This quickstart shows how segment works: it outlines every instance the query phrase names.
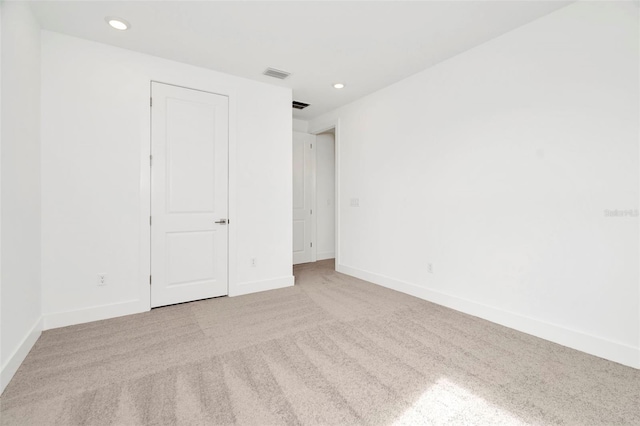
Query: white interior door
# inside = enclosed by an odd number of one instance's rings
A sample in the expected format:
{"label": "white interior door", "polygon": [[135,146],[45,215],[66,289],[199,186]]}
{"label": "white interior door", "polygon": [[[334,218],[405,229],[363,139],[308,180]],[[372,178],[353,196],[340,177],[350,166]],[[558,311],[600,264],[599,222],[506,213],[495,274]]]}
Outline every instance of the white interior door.
{"label": "white interior door", "polygon": [[314,191],[315,187],[314,156],[312,145],[315,140],[315,136],[309,134],[293,131],[293,260],[293,264],[305,263],[314,261],[313,232],[313,223],[312,218],[315,196]]}
{"label": "white interior door", "polygon": [[228,97],[154,82],[152,86],[151,201],[151,306],[156,307],[228,294],[227,276],[228,235]]}

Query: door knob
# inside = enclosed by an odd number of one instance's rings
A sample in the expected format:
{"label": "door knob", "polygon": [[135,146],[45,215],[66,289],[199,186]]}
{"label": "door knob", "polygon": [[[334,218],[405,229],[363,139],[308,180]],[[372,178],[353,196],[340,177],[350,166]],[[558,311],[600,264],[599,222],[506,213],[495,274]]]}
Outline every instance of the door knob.
{"label": "door knob", "polygon": [[227,219],[219,219],[221,220],[214,222],[217,224],[227,224]]}

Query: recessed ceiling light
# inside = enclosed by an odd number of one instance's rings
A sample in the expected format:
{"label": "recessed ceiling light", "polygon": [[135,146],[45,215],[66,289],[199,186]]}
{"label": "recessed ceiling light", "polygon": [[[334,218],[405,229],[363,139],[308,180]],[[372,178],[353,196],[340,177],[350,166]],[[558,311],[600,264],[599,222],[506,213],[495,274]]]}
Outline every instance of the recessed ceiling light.
{"label": "recessed ceiling light", "polygon": [[341,83],[337,83],[332,86],[337,89],[341,89],[345,87],[345,85]]}
{"label": "recessed ceiling light", "polygon": [[106,17],[105,20],[112,28],[123,31],[128,29],[131,25],[126,21],[120,18],[110,17]]}

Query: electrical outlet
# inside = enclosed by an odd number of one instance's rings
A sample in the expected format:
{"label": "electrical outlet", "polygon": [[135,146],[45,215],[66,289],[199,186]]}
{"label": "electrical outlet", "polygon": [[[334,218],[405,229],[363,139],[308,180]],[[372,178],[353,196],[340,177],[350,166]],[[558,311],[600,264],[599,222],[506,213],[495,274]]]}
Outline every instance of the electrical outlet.
{"label": "electrical outlet", "polygon": [[99,273],[97,277],[97,285],[100,286],[106,286],[107,284],[107,275],[104,273]]}
{"label": "electrical outlet", "polygon": [[432,273],[431,274],[433,273],[433,267],[431,263],[428,263],[427,268],[428,273]]}
{"label": "electrical outlet", "polygon": [[252,267],[256,267],[257,265],[257,258],[251,258],[251,265]]}

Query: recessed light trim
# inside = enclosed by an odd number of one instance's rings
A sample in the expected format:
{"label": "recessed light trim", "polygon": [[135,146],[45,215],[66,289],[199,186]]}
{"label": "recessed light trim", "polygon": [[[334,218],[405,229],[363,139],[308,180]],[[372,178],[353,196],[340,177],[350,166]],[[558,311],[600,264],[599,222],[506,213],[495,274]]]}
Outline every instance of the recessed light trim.
{"label": "recessed light trim", "polygon": [[345,87],[346,86],[342,83],[336,83],[332,86],[337,89],[341,89]]}
{"label": "recessed light trim", "polygon": [[130,28],[130,24],[125,20],[120,18],[114,17],[106,17],[105,20],[108,24],[110,26],[115,29],[120,31],[124,31]]}

